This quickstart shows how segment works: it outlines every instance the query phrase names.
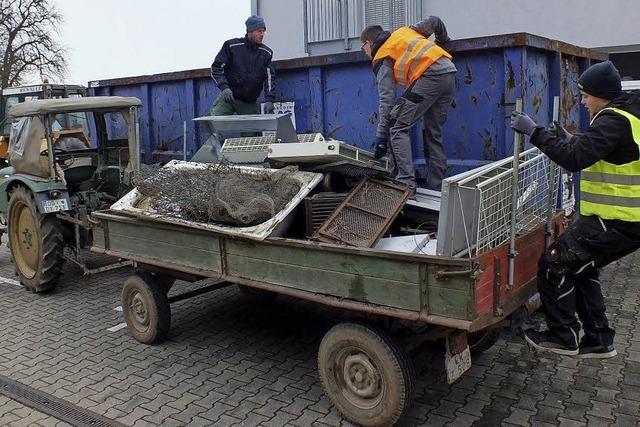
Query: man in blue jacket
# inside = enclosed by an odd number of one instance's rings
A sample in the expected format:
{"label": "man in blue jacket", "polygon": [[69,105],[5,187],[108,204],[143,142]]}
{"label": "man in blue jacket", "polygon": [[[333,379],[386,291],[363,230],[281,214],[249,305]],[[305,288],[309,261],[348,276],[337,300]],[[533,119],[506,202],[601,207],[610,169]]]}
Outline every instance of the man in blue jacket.
{"label": "man in blue jacket", "polygon": [[272,57],[272,50],[262,43],[266,29],[264,18],[257,16],[251,16],[246,21],[246,37],[226,40],[211,66],[211,74],[214,82],[221,92],[211,108],[211,115],[256,114],[257,108],[256,101],[264,88],[265,100],[264,113],[273,113],[274,89],[275,74],[271,63]]}

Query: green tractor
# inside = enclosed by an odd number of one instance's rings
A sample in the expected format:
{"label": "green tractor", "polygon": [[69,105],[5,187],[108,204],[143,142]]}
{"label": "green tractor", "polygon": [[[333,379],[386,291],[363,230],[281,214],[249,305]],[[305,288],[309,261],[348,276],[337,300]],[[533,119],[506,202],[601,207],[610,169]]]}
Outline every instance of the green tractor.
{"label": "green tractor", "polygon": [[124,263],[117,263],[97,269],[88,269],[81,250],[92,245],[92,212],[106,208],[135,186],[135,179],[140,167],[138,131],[138,110],[142,101],[132,97],[89,97],[84,98],[50,99],[26,101],[12,107],[8,114],[12,122],[8,153],[10,166],[0,170],[0,214],[4,223],[16,272],[22,285],[34,292],[46,292],[55,288],[65,259],[79,265],[85,274],[119,267]]}

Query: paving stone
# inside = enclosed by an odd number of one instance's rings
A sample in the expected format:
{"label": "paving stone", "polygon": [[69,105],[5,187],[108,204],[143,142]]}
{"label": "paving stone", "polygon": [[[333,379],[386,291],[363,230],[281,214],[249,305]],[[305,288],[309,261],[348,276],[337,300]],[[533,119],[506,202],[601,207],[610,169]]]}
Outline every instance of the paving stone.
{"label": "paving stone", "polygon": [[561,427],[579,427],[586,426],[586,424],[587,423],[574,420],[561,417],[558,417],[559,425]]}
{"label": "paving stone", "polygon": [[631,400],[625,399],[617,399],[618,407],[615,411],[621,414],[634,415],[640,414],[640,401]]}
{"label": "paving stone", "polygon": [[615,404],[606,403],[597,401],[594,400],[592,403],[593,409],[586,414],[596,416],[602,418],[606,418],[614,421],[614,417],[611,412],[616,408]]}
{"label": "paving stone", "polygon": [[623,414],[616,414],[616,420],[614,424],[613,423],[614,426],[627,427],[637,427],[640,423],[640,416],[634,416]]}
{"label": "paving stone", "polygon": [[539,404],[537,413],[533,419],[533,423],[544,422],[548,423],[553,424],[557,423],[558,417],[564,415],[564,411],[562,407],[553,407]]}
{"label": "paving stone", "polygon": [[[170,339],[156,346],[140,345],[125,332],[107,333],[106,328],[122,322],[122,314],[113,310],[120,302],[121,283],[130,271],[114,271],[85,278],[68,266],[58,291],[41,299],[12,286],[0,286],[0,373],[106,416],[133,426],[234,425],[287,425],[348,426],[324,395],[316,373],[317,345],[337,315],[331,310],[282,296],[273,304],[245,304],[235,288],[226,288],[172,305],[172,326]],[[620,356],[607,360],[584,360],[532,352],[519,336],[507,331],[495,347],[475,359],[471,370],[452,386],[447,384],[443,374],[443,356],[440,346],[430,346],[417,356],[416,402],[399,426],[445,425],[456,426],[477,425],[588,426],[638,425],[640,414],[640,324],[636,321],[640,290],[640,276],[634,267],[640,263],[640,252],[603,269],[602,276],[610,321],[617,331],[616,344]],[[64,424],[0,396],[0,426],[21,423],[50,427]],[[8,250],[0,245],[0,276],[12,277]],[[171,291],[173,295],[204,285],[178,282]],[[542,315],[536,313],[530,321],[543,323]]]}
{"label": "paving stone", "polygon": [[531,417],[535,415],[536,411],[525,410],[518,408],[514,408],[508,418],[504,419],[504,422],[510,423],[516,425],[525,426],[529,426]]}

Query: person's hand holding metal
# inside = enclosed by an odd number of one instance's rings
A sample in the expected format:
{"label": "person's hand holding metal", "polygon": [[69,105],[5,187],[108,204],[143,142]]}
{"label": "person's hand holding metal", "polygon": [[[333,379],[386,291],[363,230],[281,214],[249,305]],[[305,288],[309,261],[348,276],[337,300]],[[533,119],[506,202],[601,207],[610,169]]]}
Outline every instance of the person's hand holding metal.
{"label": "person's hand holding metal", "polygon": [[270,101],[266,101],[264,104],[264,113],[267,114],[273,114],[274,112],[274,103]]}
{"label": "person's hand holding metal", "polygon": [[574,136],[566,130],[558,121],[553,121],[549,126],[548,131],[548,135],[553,138],[560,139],[564,142],[567,142]]}
{"label": "person's hand holding metal", "polygon": [[379,159],[385,156],[387,152],[388,141],[384,139],[380,138],[376,138],[375,144],[374,159],[378,160]]}
{"label": "person's hand holding metal", "polygon": [[221,93],[221,95],[224,101],[228,103],[232,103],[236,101],[235,100],[232,90],[229,88],[225,88]]}
{"label": "person's hand holding metal", "polygon": [[514,111],[511,115],[511,120],[510,122],[511,128],[517,132],[525,134],[530,137],[533,132],[538,126],[533,119],[532,119],[526,114],[518,111]]}

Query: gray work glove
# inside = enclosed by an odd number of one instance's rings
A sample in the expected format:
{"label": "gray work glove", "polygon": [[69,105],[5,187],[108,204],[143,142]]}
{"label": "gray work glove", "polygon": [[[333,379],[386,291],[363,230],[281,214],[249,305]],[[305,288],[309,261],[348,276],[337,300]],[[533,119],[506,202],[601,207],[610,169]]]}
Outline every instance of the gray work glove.
{"label": "gray work glove", "polygon": [[566,130],[558,121],[554,121],[549,125],[548,132],[548,136],[555,139],[560,138],[563,142],[567,142],[574,136]]}
{"label": "gray work glove", "polygon": [[274,112],[274,103],[270,101],[266,101],[264,104],[264,113],[267,114],[273,114]]}
{"label": "gray work glove", "polygon": [[229,88],[225,88],[221,93],[221,95],[224,101],[228,103],[233,103],[235,100],[232,90]]}
{"label": "gray work glove", "polygon": [[538,125],[526,114],[518,111],[514,111],[511,115],[511,120],[510,124],[512,129],[517,132],[525,134],[531,137],[531,135]]}

